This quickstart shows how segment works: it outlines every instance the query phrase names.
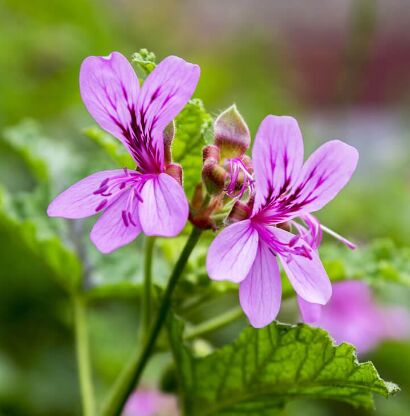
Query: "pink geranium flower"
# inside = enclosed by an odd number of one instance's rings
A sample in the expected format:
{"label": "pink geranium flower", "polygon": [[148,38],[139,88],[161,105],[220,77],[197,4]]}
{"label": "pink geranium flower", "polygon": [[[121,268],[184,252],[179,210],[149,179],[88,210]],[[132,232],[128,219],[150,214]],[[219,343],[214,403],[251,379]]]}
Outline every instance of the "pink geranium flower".
{"label": "pink geranium flower", "polygon": [[241,306],[254,327],[263,327],[274,320],[279,310],[281,301],[281,282],[278,261],[279,258],[287,275],[297,294],[307,302],[324,305],[330,298],[332,290],[331,284],[318,255],[315,247],[303,233],[303,228],[297,228],[297,235],[280,228],[283,223],[295,223],[295,217],[301,217],[310,228],[310,236],[316,240],[320,237],[315,219],[310,213],[319,210],[337,195],[350,179],[357,165],[358,153],[354,148],[338,140],[329,141],[316,150],[303,165],[303,139],[296,120],[291,117],[268,116],[263,120],[256,135],[252,157],[255,179],[255,200],[253,208],[249,210],[248,218],[230,225],[217,236],[210,247],[207,259],[207,268],[210,278],[217,280],[229,280],[241,284],[239,293]]}
{"label": "pink geranium flower", "polygon": [[179,412],[178,410],[176,397],[170,394],[166,394],[154,389],[139,389],[130,396],[124,410],[123,416],[178,416]]}
{"label": "pink geranium flower", "polygon": [[132,241],[142,230],[146,235],[175,236],[183,229],[188,217],[188,203],[181,185],[176,179],[166,173],[163,132],[165,128],[181,110],[193,94],[199,78],[199,67],[174,56],[165,58],[147,78],[141,88],[134,70],[126,58],[118,52],[113,52],[107,57],[89,57],[84,60],[80,73],[80,88],[82,98],[89,112],[101,127],[121,141],[134,159],[137,166],[136,170],[121,169],[96,172],[73,185],[54,199],[48,207],[48,215],[73,219],[82,218],[102,212],[91,232],[91,239],[100,251],[108,253]]}
{"label": "pink geranium flower", "polygon": [[[303,320],[314,320],[314,325],[327,330],[337,343],[348,342],[354,345],[359,353],[363,353],[374,348],[382,341],[386,339],[402,339],[408,337],[410,333],[410,325],[409,314],[405,309],[398,307],[382,307],[376,303],[369,288],[363,281],[346,281],[334,283],[332,297],[328,304],[324,306],[313,305],[299,301],[300,308]],[[317,309],[322,309],[319,315]],[[316,315],[316,319],[312,318]]]}

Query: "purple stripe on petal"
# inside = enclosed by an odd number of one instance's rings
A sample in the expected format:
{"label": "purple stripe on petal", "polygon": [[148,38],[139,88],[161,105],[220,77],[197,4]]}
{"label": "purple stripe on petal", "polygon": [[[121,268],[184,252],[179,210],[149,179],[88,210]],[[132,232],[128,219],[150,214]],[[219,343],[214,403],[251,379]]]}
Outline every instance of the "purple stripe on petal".
{"label": "purple stripe on petal", "polygon": [[297,122],[294,118],[285,116],[274,116],[270,115],[263,120],[256,135],[252,156],[255,174],[256,188],[256,194],[254,212],[258,211],[269,201],[277,198],[288,191],[297,179],[301,170],[303,162],[303,139]]}
{"label": "purple stripe on petal", "polygon": [[200,71],[198,66],[187,62],[180,58],[173,56],[169,56],[159,63],[152,73],[146,79],[141,89],[136,108],[136,112],[138,116],[136,121],[141,127],[139,134],[141,140],[145,141],[148,150],[155,153],[155,157],[163,163],[163,131],[168,124],[176,117],[191,97],[196,87],[199,77]]}
{"label": "purple stripe on petal", "polygon": [[307,213],[315,211],[320,209],[335,197],[338,193],[349,181],[357,165],[358,159],[358,153],[356,149],[338,140],[333,140],[324,144],[311,155],[304,165],[301,175],[295,187],[296,191],[293,197],[293,204],[299,206],[299,212],[303,211]]}
{"label": "purple stripe on petal", "polygon": [[182,187],[174,178],[164,173],[154,176],[150,179],[146,181],[141,191],[141,196],[142,200],[139,204],[139,220],[145,234],[147,235],[164,236],[169,237],[178,235],[186,224],[188,217],[189,206]]}
{"label": "purple stripe on petal", "polygon": [[276,317],[279,311],[281,302],[281,280],[279,268],[276,256],[271,252],[269,248],[264,242],[260,241],[255,259],[251,268],[246,278],[240,284],[239,296],[241,305],[249,320],[252,326],[256,328],[261,328],[271,323]]}
{"label": "purple stripe on petal", "polygon": [[[97,249],[104,253],[108,253],[111,252],[135,239],[142,230],[138,222],[134,225],[126,225],[124,220],[123,213],[126,208],[130,191],[125,191],[113,204],[108,207],[96,222],[91,232],[90,237]],[[133,207],[133,214],[134,218],[138,218],[137,212],[138,208],[137,203]]]}
{"label": "purple stripe on petal", "polygon": [[[315,303],[323,305],[327,303],[331,296],[332,290],[331,284],[326,272],[316,251],[311,248],[301,237],[298,242],[300,248],[299,253],[291,252],[287,255],[285,250],[283,253],[278,253],[287,276],[298,295],[308,302]],[[289,243],[293,238],[293,234],[278,228],[272,227],[270,230],[275,239],[285,245]]]}
{"label": "purple stripe on petal", "polygon": [[131,122],[133,109],[137,100],[139,91],[139,83],[136,74],[128,60],[121,54],[117,52],[112,52],[108,57],[94,56],[90,56],[83,61],[80,72],[80,90],[83,101],[89,112],[99,125],[124,143],[129,148],[130,144],[124,134]]}
{"label": "purple stripe on petal", "polygon": [[214,240],[209,248],[206,263],[207,270],[210,278],[216,280],[229,280],[238,283],[242,281],[247,275],[255,259],[259,239],[258,232],[254,229],[249,220],[244,220],[231,225],[224,229]]}
{"label": "purple stripe on petal", "polygon": [[48,207],[47,214],[52,217],[60,217],[72,219],[80,218],[84,218],[95,214],[102,209],[107,206],[118,196],[118,192],[109,195],[107,198],[95,191],[100,188],[101,183],[112,178],[117,178],[123,175],[123,170],[109,170],[95,173],[81,180],[64,191],[53,200]]}

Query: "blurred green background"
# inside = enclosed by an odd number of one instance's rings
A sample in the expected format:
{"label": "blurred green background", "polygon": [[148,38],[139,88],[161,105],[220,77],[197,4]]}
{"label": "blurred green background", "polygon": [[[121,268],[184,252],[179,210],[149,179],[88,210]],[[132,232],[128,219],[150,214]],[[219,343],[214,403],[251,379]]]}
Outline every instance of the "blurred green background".
{"label": "blurred green background", "polygon": [[[80,411],[70,304],[58,281],[59,274],[43,260],[49,247],[38,247],[29,234],[32,224],[46,236],[58,233],[81,254],[85,250],[88,257],[82,257],[86,269],[92,262],[100,280],[111,283],[127,275],[132,280],[141,269],[140,249],[142,241],[103,260],[89,244],[87,235],[91,222],[70,224],[47,220],[45,213],[48,198],[83,176],[111,164],[106,154],[83,134],[83,129],[94,124],[79,98],[78,77],[80,63],[87,55],[106,55],[115,49],[128,56],[143,47],[154,52],[159,59],[172,53],[200,65],[202,74],[196,94],[213,116],[235,101],[253,133],[266,114],[288,114],[298,117],[309,151],[328,139],[339,138],[359,148],[361,158],[359,168],[351,184],[318,216],[330,227],[363,245],[375,239],[384,239],[393,252],[410,246],[410,5],[407,0],[253,1],[249,0],[205,1],[76,0],[64,1],[36,0],[0,0],[0,178],[2,209],[0,230],[0,415],[79,415]],[[122,292],[108,300],[96,292],[90,312],[91,341],[98,397],[102,397],[136,343],[138,296]],[[409,415],[410,404],[410,345],[406,342],[387,342],[366,357],[373,360],[384,378],[399,383],[404,392],[389,401],[377,400],[377,416]],[[338,415],[353,414],[346,406],[311,402],[291,404],[286,414]],[[379,293],[382,299],[408,305],[409,292],[392,286],[387,293]],[[155,378],[170,358],[164,353],[150,366],[147,382]],[[159,277],[167,266],[166,256],[159,256],[155,268]],[[68,260],[60,274],[76,276],[75,267]],[[232,326],[231,334],[237,333],[237,326]],[[8,216],[18,218],[18,226]]]}

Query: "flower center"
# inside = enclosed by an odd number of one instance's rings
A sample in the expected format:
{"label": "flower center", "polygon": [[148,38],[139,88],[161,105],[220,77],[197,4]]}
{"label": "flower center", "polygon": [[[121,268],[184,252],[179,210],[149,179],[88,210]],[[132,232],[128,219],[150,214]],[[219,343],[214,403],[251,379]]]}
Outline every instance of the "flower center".
{"label": "flower center", "polygon": [[131,171],[126,168],[123,168],[124,174],[114,176],[104,179],[93,193],[93,195],[98,195],[101,197],[101,201],[94,211],[98,212],[107,207],[119,197],[124,192],[128,191],[128,195],[127,200],[121,213],[123,222],[126,227],[131,225],[136,226],[133,216],[135,209],[135,204],[143,201],[141,194],[142,189],[149,175],[145,175],[135,171]]}

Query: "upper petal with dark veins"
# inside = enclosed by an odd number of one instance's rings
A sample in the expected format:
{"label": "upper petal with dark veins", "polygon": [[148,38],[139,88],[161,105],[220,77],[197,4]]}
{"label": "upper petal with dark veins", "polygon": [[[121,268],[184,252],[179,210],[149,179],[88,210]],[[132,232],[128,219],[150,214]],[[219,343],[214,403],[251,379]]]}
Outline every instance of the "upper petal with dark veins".
{"label": "upper petal with dark veins", "polygon": [[286,116],[277,116],[269,115],[262,122],[256,135],[252,155],[256,186],[256,194],[254,210],[255,213],[268,203],[284,194],[290,189],[297,179],[300,173],[303,162],[303,139],[297,122],[294,118]]}

